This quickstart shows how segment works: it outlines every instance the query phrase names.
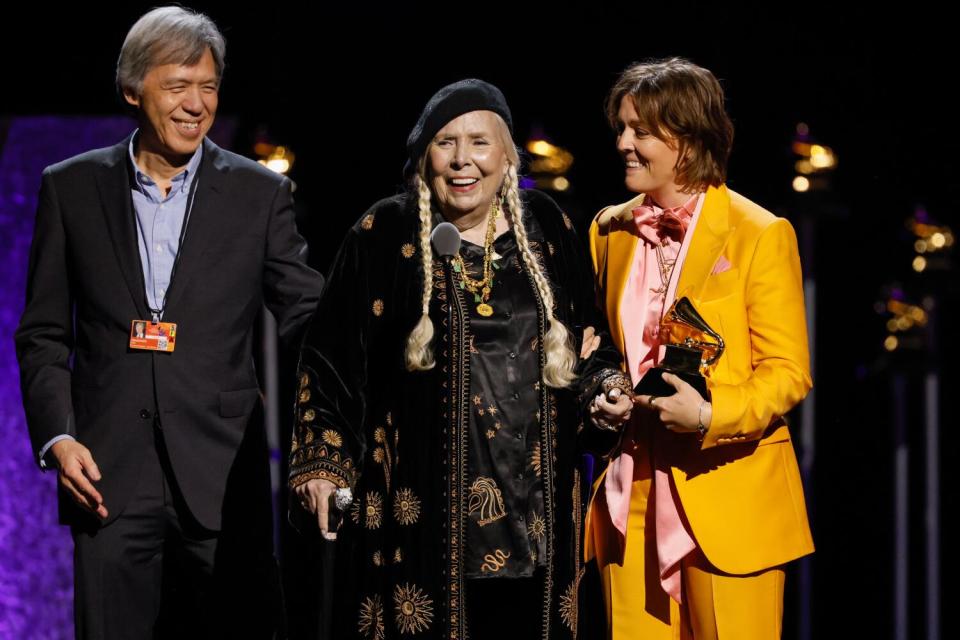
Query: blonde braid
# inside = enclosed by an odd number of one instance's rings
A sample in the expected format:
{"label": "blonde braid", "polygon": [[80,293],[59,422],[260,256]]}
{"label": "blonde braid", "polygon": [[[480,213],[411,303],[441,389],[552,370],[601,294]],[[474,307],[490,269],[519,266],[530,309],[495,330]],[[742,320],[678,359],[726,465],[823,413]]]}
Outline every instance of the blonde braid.
{"label": "blonde braid", "polygon": [[543,347],[546,357],[546,362],[543,372],[543,379],[548,387],[563,388],[569,386],[576,378],[574,371],[577,361],[577,357],[571,346],[571,337],[569,332],[560,320],[556,319],[553,314],[554,296],[549,282],[543,271],[541,266],[530,248],[525,228],[522,221],[523,211],[519,192],[516,166],[511,163],[504,184],[510,218],[521,255],[528,270],[532,275],[543,303],[546,322],[550,329],[545,334]]}
{"label": "blonde braid", "polygon": [[429,315],[429,307],[432,290],[432,253],[430,236],[432,215],[431,210],[431,191],[420,175],[415,175],[414,181],[419,197],[418,204],[419,208],[420,228],[419,238],[422,257],[423,279],[422,314],[417,324],[408,336],[405,354],[407,371],[419,371],[432,369],[436,364],[431,344],[434,334],[434,327]]}

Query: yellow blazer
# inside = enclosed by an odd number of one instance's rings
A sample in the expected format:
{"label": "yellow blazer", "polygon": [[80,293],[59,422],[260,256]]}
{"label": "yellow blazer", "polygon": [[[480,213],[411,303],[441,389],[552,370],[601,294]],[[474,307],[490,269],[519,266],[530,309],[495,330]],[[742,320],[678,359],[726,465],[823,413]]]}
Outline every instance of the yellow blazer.
{"label": "yellow blazer", "polygon": [[[813,551],[799,469],[788,429],[782,416],[804,397],[811,386],[801,271],[795,232],[789,223],[722,185],[708,190],[678,282],[676,298],[688,296],[706,321],[723,336],[727,349],[706,376],[713,406],[712,422],[702,445],[690,437],[688,446],[672,453],[671,465],[682,508],[700,549],[711,563],[723,572],[741,575],[779,565]],[[604,302],[612,338],[624,353],[624,338],[620,320],[620,304],[638,241],[631,211],[644,199],[642,194],[628,202],[600,211],[590,229],[590,244],[599,295]],[[717,265],[722,256],[730,266],[725,271]],[[601,558],[615,550],[596,549]],[[592,522],[591,526],[612,527],[610,523]]]}

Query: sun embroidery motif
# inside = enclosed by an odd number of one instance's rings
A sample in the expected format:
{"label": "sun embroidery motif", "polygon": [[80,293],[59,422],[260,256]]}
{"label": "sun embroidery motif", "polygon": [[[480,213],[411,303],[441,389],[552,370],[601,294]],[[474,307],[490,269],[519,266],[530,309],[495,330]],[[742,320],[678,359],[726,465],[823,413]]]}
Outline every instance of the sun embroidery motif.
{"label": "sun embroidery motif", "polygon": [[433,602],[421,589],[410,583],[395,586],[394,594],[395,622],[401,634],[409,634],[419,633],[428,629],[433,621]]}
{"label": "sun embroidery motif", "polygon": [[541,475],[541,450],[540,443],[536,442],[533,447],[531,454],[531,458],[530,465],[534,470],[538,477],[542,476]]}
{"label": "sun embroidery motif", "polygon": [[331,446],[336,447],[341,447],[343,443],[340,435],[335,431],[331,429],[325,429],[322,433],[322,440]]}
{"label": "sun embroidery motif", "polygon": [[393,510],[394,516],[401,525],[410,525],[415,523],[418,519],[420,513],[421,505],[420,501],[410,488],[401,488],[396,493],[394,497]]}
{"label": "sun embroidery motif", "polygon": [[376,594],[372,598],[367,596],[361,604],[359,619],[359,630],[363,637],[369,640],[383,640],[385,636],[384,633],[384,614],[382,601],[380,595]]}
{"label": "sun embroidery motif", "polygon": [[542,542],[545,537],[546,531],[546,524],[544,519],[537,513],[533,513],[528,525],[528,534],[538,542]]}
{"label": "sun embroidery motif", "polygon": [[366,497],[365,520],[365,526],[369,529],[376,529],[380,527],[382,520],[382,499],[378,493],[369,491]]}

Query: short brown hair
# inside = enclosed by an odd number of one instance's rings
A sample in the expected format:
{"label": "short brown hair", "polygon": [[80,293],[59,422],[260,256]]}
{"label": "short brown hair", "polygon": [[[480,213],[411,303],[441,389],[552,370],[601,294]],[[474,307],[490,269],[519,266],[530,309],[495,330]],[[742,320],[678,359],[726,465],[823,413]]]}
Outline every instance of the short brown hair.
{"label": "short brown hair", "polygon": [[612,127],[619,128],[618,113],[623,98],[629,96],[633,102],[640,120],[654,135],[665,141],[676,140],[679,145],[679,157],[676,169],[677,183],[683,186],[703,189],[709,186],[719,186],[726,181],[726,167],[733,141],[734,127],[724,107],[724,95],[720,83],[710,71],[682,58],[651,60],[633,64],[623,71],[611,90],[606,103],[607,117]]}

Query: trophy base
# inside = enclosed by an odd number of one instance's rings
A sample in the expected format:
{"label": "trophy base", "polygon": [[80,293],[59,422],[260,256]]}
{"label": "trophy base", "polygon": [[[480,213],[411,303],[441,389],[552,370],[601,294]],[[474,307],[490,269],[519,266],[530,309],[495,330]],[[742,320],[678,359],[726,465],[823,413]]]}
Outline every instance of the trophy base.
{"label": "trophy base", "polygon": [[706,379],[699,374],[682,372],[669,371],[663,368],[655,367],[647,372],[634,389],[635,395],[651,395],[659,397],[673,396],[676,392],[675,388],[662,379],[662,374],[668,372],[677,376],[692,386],[703,398],[707,399],[707,392]]}

